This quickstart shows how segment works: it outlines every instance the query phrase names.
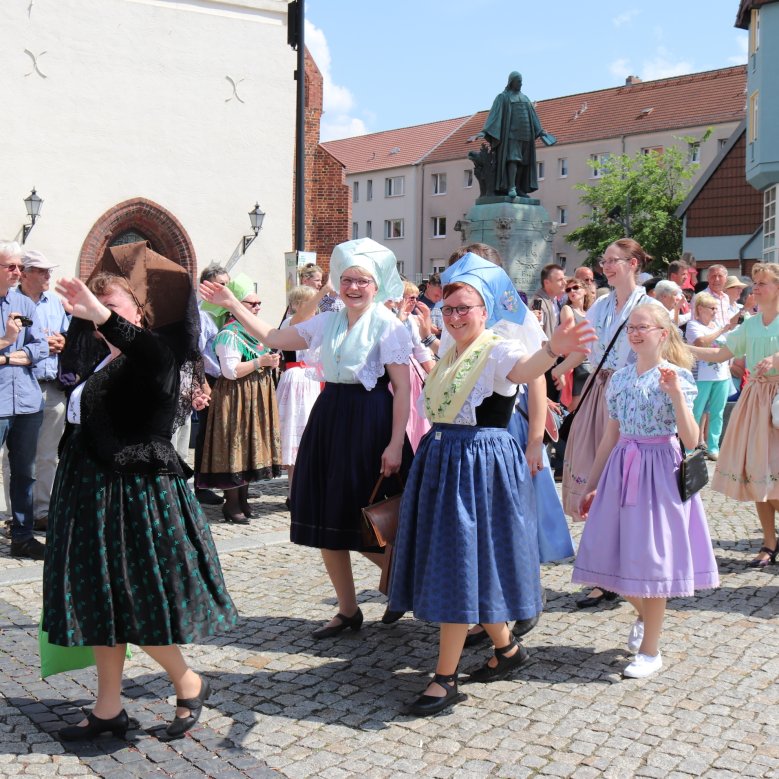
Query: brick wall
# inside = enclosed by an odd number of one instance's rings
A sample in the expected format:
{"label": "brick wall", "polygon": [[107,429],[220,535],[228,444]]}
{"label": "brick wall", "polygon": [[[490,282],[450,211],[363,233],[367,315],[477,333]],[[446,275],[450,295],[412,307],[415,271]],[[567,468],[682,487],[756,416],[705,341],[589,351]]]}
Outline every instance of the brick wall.
{"label": "brick wall", "polygon": [[174,215],[158,204],[144,198],[134,198],[118,204],[107,211],[97,220],[85,239],[79,256],[78,273],[80,278],[86,280],[113,240],[124,232],[131,230],[138,232],[148,239],[152,245],[153,250],[186,268],[195,282],[196,278],[197,261],[193,244],[182,224]]}
{"label": "brick wall", "polygon": [[[323,80],[320,72],[310,53],[306,51],[305,71],[306,85],[305,116],[305,153],[306,185],[305,250],[317,252],[317,263],[327,271],[332,247],[351,238],[351,198],[349,189],[345,182],[345,167],[319,144],[321,115],[323,111]],[[294,243],[294,187],[293,183],[293,218],[292,223]]]}
{"label": "brick wall", "polygon": [[739,139],[702,189],[687,211],[686,231],[687,237],[699,237],[752,234],[762,221],[762,194],[746,181],[745,166],[745,132]]}

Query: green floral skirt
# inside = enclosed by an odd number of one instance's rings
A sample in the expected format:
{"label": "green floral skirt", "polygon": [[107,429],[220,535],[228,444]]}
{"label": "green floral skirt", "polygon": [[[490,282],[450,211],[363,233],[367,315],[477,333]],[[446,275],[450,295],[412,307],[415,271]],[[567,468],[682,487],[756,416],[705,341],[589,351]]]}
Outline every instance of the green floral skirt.
{"label": "green floral skirt", "polygon": [[183,478],[171,474],[129,475],[111,471],[94,460],[86,450],[80,431],[70,435],[59,463],[50,505],[44,572],[44,604],[43,625],[51,643],[63,646],[112,646],[125,643],[150,646],[191,643],[226,630],[237,622],[238,616],[224,582],[215,546],[201,508]]}

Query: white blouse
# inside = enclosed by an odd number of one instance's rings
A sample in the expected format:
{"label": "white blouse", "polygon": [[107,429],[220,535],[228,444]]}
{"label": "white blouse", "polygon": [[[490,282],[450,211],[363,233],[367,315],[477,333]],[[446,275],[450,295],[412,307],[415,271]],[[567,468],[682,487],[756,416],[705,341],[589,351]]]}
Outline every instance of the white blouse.
{"label": "white blouse", "polygon": [[[81,424],[81,397],[83,393],[86,381],[84,381],[73,389],[68,401],[67,416],[67,421],[73,424]],[[105,367],[112,359],[112,355],[108,354],[94,369],[93,374]]]}
{"label": "white blouse", "polygon": [[[388,320],[381,337],[369,352],[364,363],[356,372],[352,379],[342,382],[354,384],[362,383],[366,390],[372,390],[376,385],[377,380],[385,374],[385,364],[408,364],[412,351],[411,339],[407,330],[398,319]],[[324,381],[321,362],[321,349],[323,345],[323,336],[330,318],[338,314],[332,312],[325,312],[294,326],[306,342],[308,347],[308,369],[305,375],[316,381]]]}

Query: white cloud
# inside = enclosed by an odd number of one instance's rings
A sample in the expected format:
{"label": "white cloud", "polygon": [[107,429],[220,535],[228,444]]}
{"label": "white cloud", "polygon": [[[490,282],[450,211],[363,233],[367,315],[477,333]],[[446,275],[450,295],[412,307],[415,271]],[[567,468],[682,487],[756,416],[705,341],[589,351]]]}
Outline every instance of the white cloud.
{"label": "white cloud", "polygon": [[644,61],[641,71],[639,74],[642,79],[646,81],[659,79],[683,75],[693,72],[694,68],[693,64],[689,61],[681,59],[676,61],[665,47],[659,46],[653,58]]}
{"label": "white cloud", "polygon": [[746,63],[748,59],[748,35],[746,34],[736,36],[736,43],[738,51],[738,54],[728,57],[728,62],[734,65],[741,65]]}
{"label": "white cloud", "polygon": [[324,32],[306,19],[305,26],[306,45],[320,70],[323,78],[323,114],[320,132],[322,141],[364,134],[368,132],[364,121],[352,115],[355,108],[354,96],[347,87],[334,83],[331,73],[332,59]]}
{"label": "white cloud", "polygon": [[612,19],[612,24],[618,28],[622,26],[631,22],[633,18],[641,12],[637,9],[632,9],[624,12],[618,15]]}
{"label": "white cloud", "polygon": [[629,60],[625,58],[621,58],[612,62],[609,66],[609,70],[612,76],[614,76],[617,81],[622,81],[630,75],[633,75]]}

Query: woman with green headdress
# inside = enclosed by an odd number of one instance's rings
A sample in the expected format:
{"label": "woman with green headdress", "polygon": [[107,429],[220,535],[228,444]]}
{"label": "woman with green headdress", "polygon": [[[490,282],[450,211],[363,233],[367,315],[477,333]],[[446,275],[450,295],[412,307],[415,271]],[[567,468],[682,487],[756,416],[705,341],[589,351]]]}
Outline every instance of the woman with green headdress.
{"label": "woman with green headdress", "polygon": [[[215,351],[220,365],[221,375],[213,388],[197,487],[223,489],[225,500],[222,509],[225,521],[246,525],[252,517],[248,496],[248,483],[279,476],[281,472],[281,452],[278,422],[278,414],[272,370],[278,366],[279,358],[247,331],[226,308],[206,303],[202,307],[214,314],[221,329],[214,341]],[[242,274],[226,284],[245,312],[256,313],[262,304],[250,279]]]}
{"label": "woman with green headdress", "polygon": [[[338,598],[339,613],[312,635],[316,640],[332,637],[347,629],[360,630],[364,617],[357,603],[349,551],[360,551],[381,567],[386,558],[379,547],[366,546],[362,531],[362,507],[369,505],[371,492],[379,474],[407,473],[413,454],[405,432],[410,406],[409,360],[412,349],[411,340],[403,324],[381,303],[403,296],[403,288],[393,253],[367,237],[336,245],[330,258],[330,274],[345,306],[339,312],[326,312],[278,331],[244,309],[229,289],[205,281],[200,288],[202,298],[228,308],[247,329],[269,347],[287,350],[308,349],[307,364],[325,386],[314,405],[300,443],[291,494],[291,542],[319,549]],[[381,496],[399,489],[395,479],[385,479]],[[394,395],[388,390],[392,381]]]}

